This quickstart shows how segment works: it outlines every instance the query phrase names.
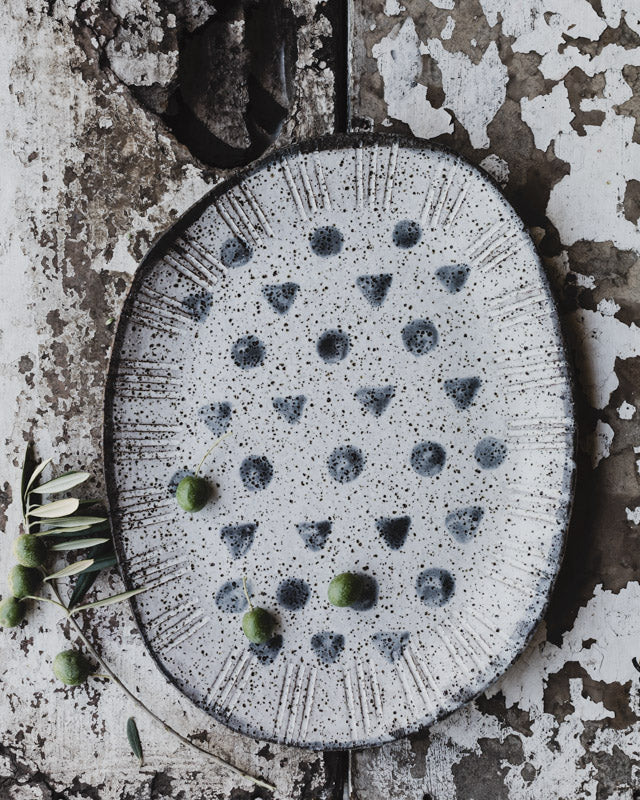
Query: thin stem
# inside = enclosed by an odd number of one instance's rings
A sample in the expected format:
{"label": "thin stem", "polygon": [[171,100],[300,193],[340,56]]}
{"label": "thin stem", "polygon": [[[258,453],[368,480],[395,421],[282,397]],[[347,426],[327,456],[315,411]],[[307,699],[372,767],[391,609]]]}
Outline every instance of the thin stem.
{"label": "thin stem", "polygon": [[243,589],[251,611],[254,607],[253,605],[247,589],[247,582],[246,577],[244,574],[242,579],[243,585]]}
{"label": "thin stem", "polygon": [[49,598],[40,596],[35,596],[27,595],[21,599],[28,599],[45,602],[52,604],[61,608],[65,613],[68,617],[68,611],[67,607],[62,604],[61,602],[57,602]]}
{"label": "thin stem", "polygon": [[[168,732],[172,734],[185,745],[206,755],[220,766],[234,773],[240,777],[270,791],[276,791],[276,787],[251,775],[191,741],[169,725],[143,703],[118,677],[98,653],[86,636],[75,618],[69,615],[70,622],[73,627],[89,652],[109,678],[120,687],[120,688],[134,704],[163,727]],[[60,604],[66,610],[56,584],[52,581],[50,585]]]}
{"label": "thin stem", "polygon": [[197,477],[202,466],[205,460],[210,454],[213,450],[216,447],[226,438],[231,435],[231,432],[229,431],[215,441],[211,447],[207,451],[202,458],[195,471],[195,476]]}

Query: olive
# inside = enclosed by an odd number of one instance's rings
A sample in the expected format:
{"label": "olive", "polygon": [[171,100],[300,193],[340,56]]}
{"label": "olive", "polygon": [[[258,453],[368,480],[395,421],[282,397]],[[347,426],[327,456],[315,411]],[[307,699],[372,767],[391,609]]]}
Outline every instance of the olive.
{"label": "olive", "polygon": [[8,575],[8,586],[14,598],[21,599],[36,592],[42,580],[42,575],[38,570],[32,567],[26,567],[19,564],[13,566]]}
{"label": "olive", "polygon": [[10,596],[0,602],[0,627],[15,627],[21,623],[25,616],[26,610],[25,603],[12,596]]}
{"label": "olive", "polygon": [[179,506],[184,510],[190,512],[196,512],[201,510],[206,504],[210,496],[210,487],[207,481],[198,475],[205,460],[216,446],[217,447],[231,432],[227,432],[213,443],[202,458],[196,469],[194,474],[185,476],[178,484],[176,492],[176,499]]}
{"label": "olive", "polygon": [[246,637],[254,644],[263,644],[269,641],[273,636],[276,620],[270,612],[263,608],[253,606],[247,587],[246,575],[242,579],[244,593],[248,602],[250,610],[243,615],[242,624],[243,631]]}
{"label": "olive", "polygon": [[209,497],[209,486],[207,482],[204,478],[189,475],[183,478],[177,486],[176,497],[179,506],[184,510],[190,512],[196,512],[202,509],[206,504]]}
{"label": "olive", "polygon": [[66,650],[57,654],[53,662],[52,667],[55,676],[60,680],[67,685],[74,686],[84,682],[89,675],[93,672],[92,666],[80,652],[73,650]]}
{"label": "olive", "polygon": [[356,573],[345,572],[334,577],[330,583],[328,589],[328,596],[329,602],[335,606],[342,607],[346,607],[351,606],[360,600],[362,595],[363,587],[362,579]]}
{"label": "olive", "polygon": [[32,534],[23,534],[14,539],[13,550],[13,554],[20,565],[27,567],[38,567],[43,565],[46,558],[46,548],[42,540],[38,537]]}
{"label": "olive", "polygon": [[242,627],[245,635],[253,644],[263,644],[269,641],[273,636],[275,625],[275,620],[271,613],[265,609],[260,607],[254,607],[244,614],[242,621]]}

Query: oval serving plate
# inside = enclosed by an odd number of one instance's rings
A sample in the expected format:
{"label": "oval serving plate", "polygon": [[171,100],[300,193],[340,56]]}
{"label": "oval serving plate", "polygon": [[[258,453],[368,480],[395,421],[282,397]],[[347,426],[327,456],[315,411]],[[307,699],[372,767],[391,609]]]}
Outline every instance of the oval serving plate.
{"label": "oval serving plate", "polygon": [[[133,604],[140,630],[159,667],[193,702],[236,730],[263,739],[314,748],[342,748],[380,744],[428,725],[478,694],[497,678],[522,650],[543,613],[560,561],[572,497],[574,426],[569,379],[555,310],[537,254],[523,224],[490,179],[461,159],[435,147],[389,137],[338,137],[283,150],[213,190],[159,241],[139,268],[120,320],[107,385],[105,420],[106,479],[120,565],[127,588],[150,586]],[[230,435],[206,462],[203,472],[215,486],[215,499],[196,515],[181,511],[173,497],[178,480],[196,465],[213,440],[228,430]],[[244,574],[255,602],[278,616],[277,633],[267,645],[250,646],[241,631]],[[368,590],[357,609],[334,608],[327,601],[327,583],[343,570],[361,573]]]}

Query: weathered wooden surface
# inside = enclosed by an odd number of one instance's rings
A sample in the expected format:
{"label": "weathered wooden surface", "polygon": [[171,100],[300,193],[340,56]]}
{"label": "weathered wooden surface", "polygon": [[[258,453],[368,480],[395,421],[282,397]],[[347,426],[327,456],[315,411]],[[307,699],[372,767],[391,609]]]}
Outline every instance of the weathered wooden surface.
{"label": "weathered wooden surface", "polygon": [[[638,652],[638,610],[640,606],[640,494],[639,471],[640,332],[636,326],[640,304],[640,16],[634,0],[432,0],[357,0],[354,15],[352,112],[359,126],[436,138],[492,172],[534,232],[555,288],[576,368],[577,406],[581,428],[576,507],[564,566],[545,624],[524,656],[488,694],[420,736],[352,757],[352,794],[362,800],[515,800],[588,797],[620,800],[640,796],[639,678],[630,660]],[[11,0],[0,8],[2,112],[2,291],[0,298],[4,454],[2,464],[3,572],[20,513],[12,492],[24,439],[35,437],[41,455],[55,454],[61,466],[87,465],[99,474],[102,389],[111,338],[110,317],[116,316],[137,262],[153,239],[224,173],[201,162],[178,140],[163,106],[178,80],[179,48],[215,14],[205,0],[35,0],[26,4]],[[267,797],[184,749],[137,713],[148,764],[140,771],[124,737],[124,723],[132,711],[115,687],[96,681],[70,691],[53,681],[49,661],[73,636],[49,609],[38,609],[25,626],[5,635],[0,656],[1,796],[10,800],[62,798],[138,799]],[[95,641],[120,674],[177,728],[279,785],[278,798],[335,798],[341,791],[343,760],[244,740],[197,711],[163,680],[151,663],[125,607],[112,607],[94,615]],[[279,143],[333,130],[333,25],[339,4],[291,0],[283,5],[296,39],[287,96],[266,78],[271,95],[288,108]],[[239,151],[253,140],[242,111],[250,90],[237,81],[223,122],[203,109],[212,135]],[[242,19],[230,18],[226,30],[214,33],[230,47],[229,63],[242,76]]]}

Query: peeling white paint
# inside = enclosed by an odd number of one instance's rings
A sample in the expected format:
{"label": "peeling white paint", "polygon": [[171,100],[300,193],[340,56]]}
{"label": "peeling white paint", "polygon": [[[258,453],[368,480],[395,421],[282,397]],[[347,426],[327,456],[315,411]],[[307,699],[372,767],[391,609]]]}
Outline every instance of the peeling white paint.
{"label": "peeling white paint", "polygon": [[487,172],[503,187],[508,183],[509,177],[509,167],[506,161],[505,161],[495,154],[491,154],[480,161],[480,166]]}
{"label": "peeling white paint", "polygon": [[597,311],[606,316],[614,316],[622,308],[615,300],[608,298],[604,298],[598,302],[597,307]]}
{"label": "peeling white paint", "polygon": [[568,91],[564,85],[559,83],[546,95],[539,95],[531,100],[524,97],[521,101],[521,114],[522,118],[532,130],[536,147],[544,152],[551,142],[555,140],[560,133],[570,131],[574,115],[569,103]]}
{"label": "peeling white paint", "polygon": [[638,506],[633,509],[625,508],[626,517],[628,521],[635,525],[640,525],[640,506]]}
{"label": "peeling white paint", "polygon": [[450,40],[453,34],[455,27],[455,21],[453,17],[449,16],[446,21],[445,25],[442,29],[439,37],[443,40]]}
{"label": "peeling white paint", "polygon": [[625,400],[618,409],[618,416],[624,420],[628,420],[632,419],[636,412],[636,407]]}
{"label": "peeling white paint", "polygon": [[395,29],[372,48],[372,54],[377,60],[378,68],[384,83],[384,96],[389,115],[408,124],[413,134],[422,138],[432,138],[444,133],[452,133],[453,126],[450,114],[443,108],[435,109],[427,99],[427,88],[417,82],[422,70],[420,42],[413,20],[408,17],[401,27]]}
{"label": "peeling white paint", "polygon": [[606,316],[596,311],[582,309],[573,313],[570,318],[573,324],[572,336],[581,354],[581,363],[577,369],[579,380],[592,407],[596,409],[603,409],[608,404],[611,394],[620,384],[614,370],[616,359],[627,359],[640,355],[640,329],[633,323],[628,326],[612,316]]}
{"label": "peeling white paint", "polygon": [[488,147],[490,142],[487,132],[487,126],[505,101],[508,74],[507,69],[500,59],[495,41],[490,43],[478,64],[474,64],[468,56],[460,52],[449,53],[439,39],[430,39],[425,43],[420,45],[420,52],[431,56],[438,64],[442,73],[442,83],[446,98],[443,106],[452,110],[456,117],[468,132],[472,146],[479,149]]}
{"label": "peeling white paint", "polygon": [[[631,142],[634,126],[634,119],[609,113],[600,127],[586,127],[586,135],[581,137],[575,131],[560,134],[555,145],[555,155],[571,164],[571,172],[552,188],[547,211],[548,215],[558,229],[563,243],[568,246],[582,239],[601,241],[615,240],[619,248],[640,249],[640,236],[637,226],[625,218],[621,210],[627,179],[640,179],[640,145]],[[614,150],[611,146],[612,142],[619,143]]]}
{"label": "peeling white paint", "polygon": [[614,436],[614,429],[608,424],[598,419],[592,439],[592,450],[591,454],[592,468],[595,469],[602,460],[608,457],[610,453],[610,449]]}
{"label": "peeling white paint", "polygon": [[398,0],[386,0],[384,11],[385,14],[389,16],[395,16],[401,13],[406,10],[404,6],[401,6]]}

